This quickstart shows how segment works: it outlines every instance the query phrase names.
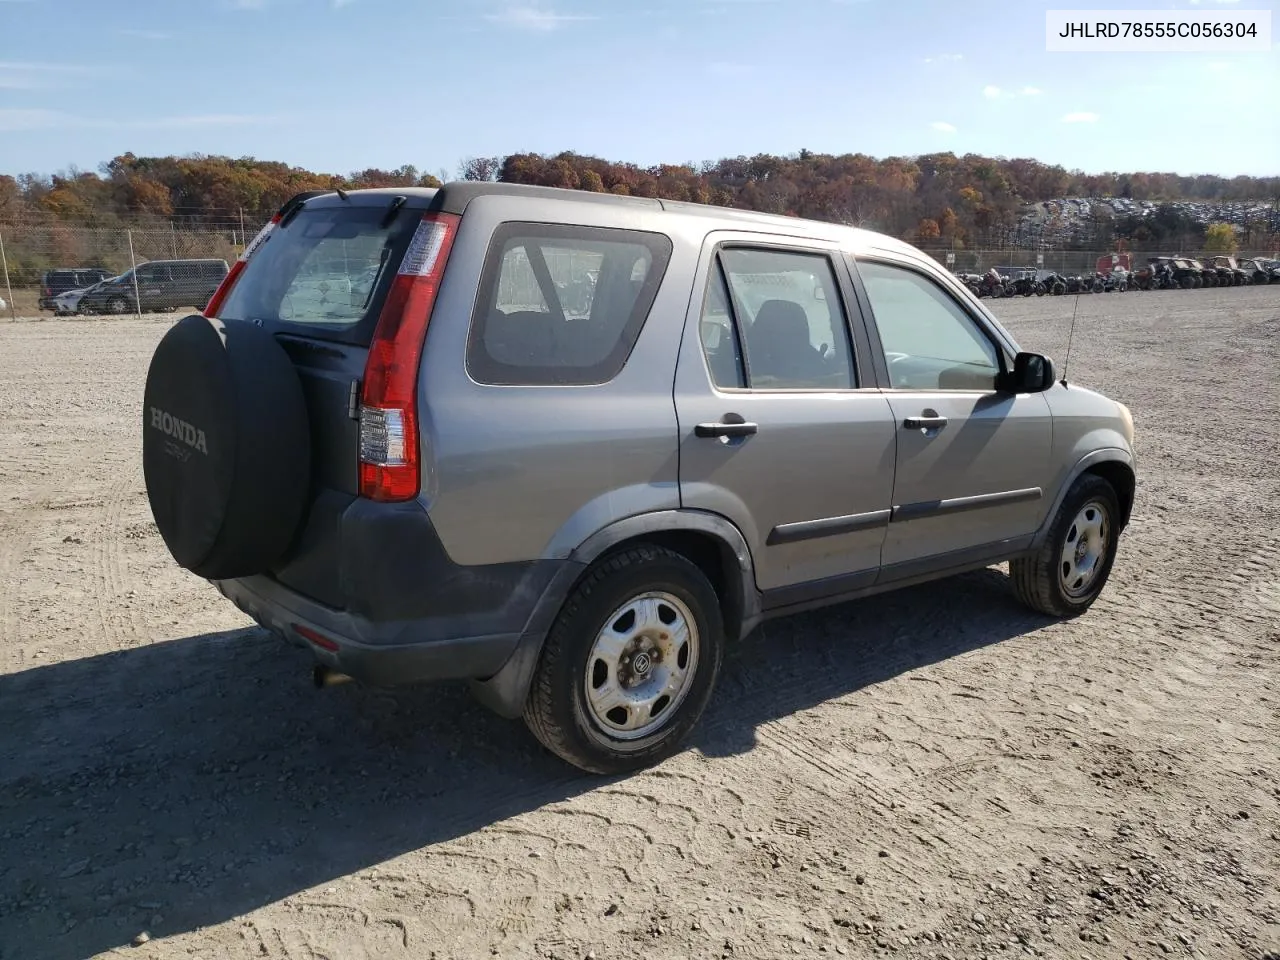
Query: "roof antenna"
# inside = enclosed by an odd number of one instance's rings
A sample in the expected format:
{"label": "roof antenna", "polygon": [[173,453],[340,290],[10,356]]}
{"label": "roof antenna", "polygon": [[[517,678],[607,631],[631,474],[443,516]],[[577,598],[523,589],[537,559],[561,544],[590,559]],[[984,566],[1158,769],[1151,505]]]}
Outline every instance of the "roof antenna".
{"label": "roof antenna", "polygon": [[1064,358],[1062,376],[1060,381],[1064,388],[1068,386],[1067,375],[1067,368],[1069,363],[1072,346],[1080,296],[1079,289],[1075,296],[1072,319],[1069,331],[1069,338],[1065,357]]}

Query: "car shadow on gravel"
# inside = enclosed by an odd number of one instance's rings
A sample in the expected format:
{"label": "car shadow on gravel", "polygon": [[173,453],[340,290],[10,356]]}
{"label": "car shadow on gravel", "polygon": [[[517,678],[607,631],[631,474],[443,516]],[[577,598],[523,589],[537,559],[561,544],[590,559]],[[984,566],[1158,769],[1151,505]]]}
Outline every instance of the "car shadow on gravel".
{"label": "car shadow on gravel", "polygon": [[[0,957],[70,960],[117,948],[145,929],[155,938],[216,924],[317,885],[599,786],[603,780],[579,775],[536,746],[521,724],[496,719],[454,685],[387,692],[344,686],[318,693],[310,685],[308,656],[254,628],[163,642],[0,676]],[[986,571],[766,624],[729,655],[719,690],[692,744],[710,757],[749,751],[758,725],[941,660],[1033,630],[1048,622],[1016,605],[1004,574]]]}

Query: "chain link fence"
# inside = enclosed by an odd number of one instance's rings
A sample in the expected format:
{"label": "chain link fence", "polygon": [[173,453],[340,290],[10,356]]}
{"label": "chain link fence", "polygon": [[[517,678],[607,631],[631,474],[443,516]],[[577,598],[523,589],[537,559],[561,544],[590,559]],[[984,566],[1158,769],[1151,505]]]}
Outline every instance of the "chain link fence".
{"label": "chain link fence", "polygon": [[[6,300],[8,318],[14,319],[47,316],[57,313],[123,312],[138,315],[149,309],[201,309],[207,301],[206,291],[215,273],[219,279],[244,248],[246,234],[251,239],[259,225],[246,224],[244,232],[237,226],[225,228],[183,228],[173,224],[99,228],[0,224],[0,267],[3,271],[1,297]],[[120,299],[110,300],[90,296],[82,310],[72,298],[56,299],[69,292],[87,287],[109,278],[122,278]]]}
{"label": "chain link fence", "polygon": [[[170,223],[94,228],[59,225],[0,225],[0,265],[3,269],[1,296],[7,306],[0,314],[15,319],[48,316],[58,313],[130,313],[138,315],[149,309],[201,309],[215,285],[199,271],[213,269],[219,276],[235,259],[262,224],[232,221],[224,227],[183,227]],[[1034,249],[1012,246],[957,249],[920,245],[922,249],[953,273],[981,273],[995,266],[1001,273],[1035,269],[1067,275],[1092,275],[1115,251]],[[598,255],[555,250],[548,264],[567,301],[576,302],[598,265]],[[503,302],[535,304],[540,298],[531,270],[504,273]],[[56,299],[63,294],[111,277],[124,277],[123,298],[112,301],[90,296],[81,307],[72,298]],[[1126,253],[1135,269],[1157,256],[1213,257],[1202,251],[1141,250]],[[149,302],[140,279],[155,281],[167,292],[165,299]],[[197,267],[189,261],[216,261],[213,266]]]}

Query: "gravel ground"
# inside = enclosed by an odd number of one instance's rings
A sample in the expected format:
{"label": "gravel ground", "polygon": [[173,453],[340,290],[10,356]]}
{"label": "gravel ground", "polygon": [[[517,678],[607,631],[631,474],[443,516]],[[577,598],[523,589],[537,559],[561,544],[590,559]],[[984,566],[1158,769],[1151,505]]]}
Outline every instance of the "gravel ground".
{"label": "gravel ground", "polygon": [[[1017,606],[1001,567],[768,625],[735,650],[692,748],[652,771],[610,781],[580,776],[538,749],[521,725],[491,717],[454,686],[383,693],[353,686],[312,691],[306,654],[273,641],[169,558],[151,523],[140,470],[140,402],[146,362],[166,324],[155,320],[0,322],[0,880],[0,957],[65,959],[118,951],[146,958],[799,957],[1280,957],[1280,489],[1280,287],[1082,297],[1069,376],[1129,403],[1137,417],[1140,477],[1136,511],[1107,591],[1086,617],[1055,624]],[[998,301],[994,308],[1026,346],[1064,355],[1071,298]]]}

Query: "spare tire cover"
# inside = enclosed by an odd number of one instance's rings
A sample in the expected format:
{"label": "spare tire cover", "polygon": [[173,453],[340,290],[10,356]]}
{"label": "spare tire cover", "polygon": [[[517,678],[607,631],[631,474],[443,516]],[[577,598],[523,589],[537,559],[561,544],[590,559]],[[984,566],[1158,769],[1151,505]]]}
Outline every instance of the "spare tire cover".
{"label": "spare tire cover", "polygon": [[148,498],[159,531],[178,564],[207,579],[231,579],[264,573],[288,550],[307,507],[310,471],[309,423],[301,383],[288,355],[269,333],[252,323],[215,320],[192,314],[177,323],[164,335],[151,360],[144,393],[143,426],[143,465]]}

